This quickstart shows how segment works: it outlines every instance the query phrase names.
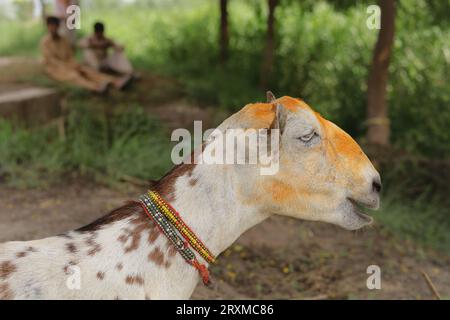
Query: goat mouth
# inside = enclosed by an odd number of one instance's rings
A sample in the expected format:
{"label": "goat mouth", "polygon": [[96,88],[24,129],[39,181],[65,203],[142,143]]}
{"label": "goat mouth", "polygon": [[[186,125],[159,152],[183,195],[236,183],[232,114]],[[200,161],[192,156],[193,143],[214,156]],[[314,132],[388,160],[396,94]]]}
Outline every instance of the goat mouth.
{"label": "goat mouth", "polygon": [[373,218],[366,213],[366,210],[370,208],[370,206],[368,206],[363,203],[357,201],[351,198],[347,198],[351,204],[354,213],[367,222],[367,224],[371,224],[373,222]]}

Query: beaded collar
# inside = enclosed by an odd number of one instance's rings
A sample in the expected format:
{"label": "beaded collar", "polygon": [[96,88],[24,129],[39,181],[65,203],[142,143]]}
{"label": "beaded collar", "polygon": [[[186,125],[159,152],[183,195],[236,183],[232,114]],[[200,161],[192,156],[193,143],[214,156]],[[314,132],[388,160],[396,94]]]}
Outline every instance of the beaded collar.
{"label": "beaded collar", "polygon": [[205,285],[210,283],[208,270],[205,265],[199,262],[195,254],[191,248],[195,250],[207,263],[215,263],[215,257],[181,218],[178,212],[155,191],[150,191],[139,197],[140,203],[146,213],[155,223],[158,227],[175,247],[185,261],[197,269]]}

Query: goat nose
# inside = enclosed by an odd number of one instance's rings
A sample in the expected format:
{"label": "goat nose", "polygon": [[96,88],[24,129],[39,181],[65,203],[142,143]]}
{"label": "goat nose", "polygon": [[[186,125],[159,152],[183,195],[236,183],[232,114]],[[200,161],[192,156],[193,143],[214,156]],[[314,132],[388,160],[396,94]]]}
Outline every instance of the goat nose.
{"label": "goat nose", "polygon": [[379,178],[375,178],[372,183],[372,188],[373,192],[378,193],[382,192],[381,191],[382,186],[381,184],[381,180]]}

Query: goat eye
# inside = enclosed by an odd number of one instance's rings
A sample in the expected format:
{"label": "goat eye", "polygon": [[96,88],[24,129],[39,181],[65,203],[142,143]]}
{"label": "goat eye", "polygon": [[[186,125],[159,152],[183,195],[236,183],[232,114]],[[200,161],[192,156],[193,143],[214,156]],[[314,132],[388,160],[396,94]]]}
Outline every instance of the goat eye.
{"label": "goat eye", "polygon": [[298,139],[299,139],[304,142],[308,142],[314,137],[316,133],[313,131],[312,131],[309,133],[299,137]]}

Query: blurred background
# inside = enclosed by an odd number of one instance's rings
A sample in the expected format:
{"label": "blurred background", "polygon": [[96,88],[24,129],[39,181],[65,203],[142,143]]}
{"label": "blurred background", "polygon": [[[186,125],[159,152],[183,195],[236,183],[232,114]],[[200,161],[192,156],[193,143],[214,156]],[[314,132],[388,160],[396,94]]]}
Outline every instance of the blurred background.
{"label": "blurred background", "polygon": [[[157,179],[170,168],[170,130],[180,127],[192,128],[194,120],[202,120],[204,129],[213,127],[249,102],[265,101],[265,91],[302,98],[317,111],[354,136],[380,171],[384,186],[381,210],[373,215],[377,223],[371,228],[353,233],[328,225],[275,217],[251,230],[221,256],[219,264],[212,267],[215,283],[211,289],[199,287],[194,298],[250,298],[325,299],[344,298],[433,299],[450,297],[450,83],[450,1],[394,0],[369,1],[329,0],[78,0],[81,11],[81,29],[75,31],[78,39],[90,33],[94,22],[105,22],[106,34],[125,46],[125,51],[141,78],[130,90],[100,96],[48,79],[40,64],[39,41],[46,31],[43,16],[54,14],[55,0],[0,0],[0,241],[29,239],[47,236],[87,223],[145,189],[150,179]],[[368,290],[366,286],[366,267],[372,264],[379,265],[383,274],[381,290]],[[381,30],[368,28],[368,7],[377,3],[382,11]]]}

